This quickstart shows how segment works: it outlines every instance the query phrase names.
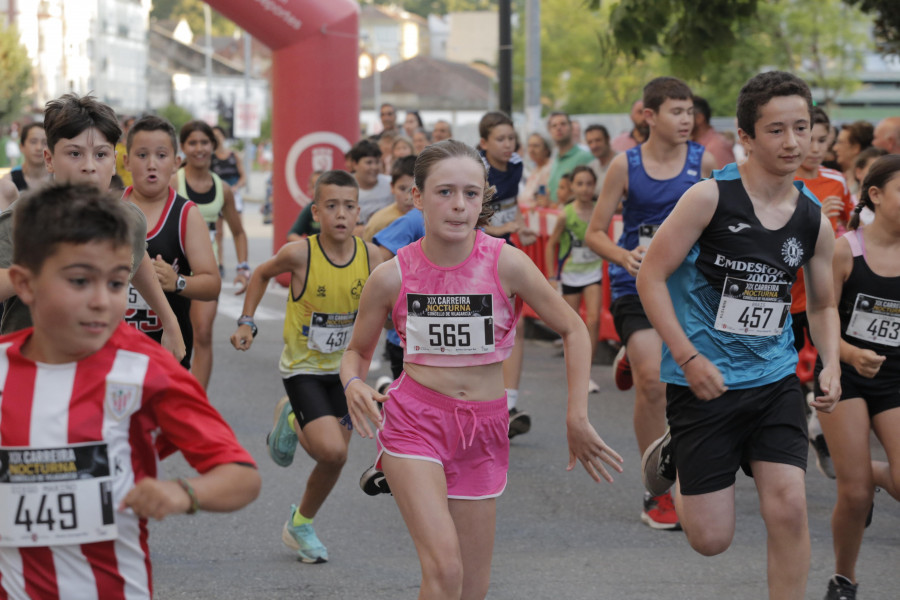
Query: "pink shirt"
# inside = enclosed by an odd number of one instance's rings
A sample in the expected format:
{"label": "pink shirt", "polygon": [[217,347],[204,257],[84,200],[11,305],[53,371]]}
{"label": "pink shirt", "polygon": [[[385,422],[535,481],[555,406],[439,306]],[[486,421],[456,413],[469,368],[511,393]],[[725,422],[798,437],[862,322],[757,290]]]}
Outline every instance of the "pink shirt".
{"label": "pink shirt", "polygon": [[735,162],[735,158],[732,145],[723,135],[711,128],[706,133],[694,141],[705,147],[706,151],[712,154],[716,162],[716,168],[721,168],[728,164]]}
{"label": "pink shirt", "polygon": [[498,273],[498,261],[505,240],[491,237],[479,230],[471,254],[460,264],[449,267],[440,267],[428,260],[421,248],[422,239],[400,249],[396,255],[401,277],[401,288],[392,312],[393,323],[403,345],[405,362],[429,366],[458,367],[485,365],[503,361],[510,355],[515,338],[515,327],[522,309],[522,302],[517,296],[513,302],[503,290]]}

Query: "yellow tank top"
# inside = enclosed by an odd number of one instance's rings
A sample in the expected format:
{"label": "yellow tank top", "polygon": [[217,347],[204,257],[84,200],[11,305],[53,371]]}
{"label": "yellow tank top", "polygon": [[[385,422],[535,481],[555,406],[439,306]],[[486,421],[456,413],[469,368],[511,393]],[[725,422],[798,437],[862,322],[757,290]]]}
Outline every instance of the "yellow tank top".
{"label": "yellow tank top", "polygon": [[309,255],[305,285],[298,298],[291,287],[287,303],[283,335],[285,344],[278,369],[284,377],[300,374],[338,374],[343,351],[349,343],[353,325],[358,310],[361,291],[369,275],[369,263],[367,247],[362,239],[355,237],[354,257],[345,265],[334,265],[325,254],[319,242],[319,234],[307,237]]}

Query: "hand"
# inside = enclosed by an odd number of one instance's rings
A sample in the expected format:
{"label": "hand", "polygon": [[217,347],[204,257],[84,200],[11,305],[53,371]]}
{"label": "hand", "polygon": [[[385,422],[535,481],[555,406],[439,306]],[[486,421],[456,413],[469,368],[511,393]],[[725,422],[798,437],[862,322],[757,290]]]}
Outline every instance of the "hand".
{"label": "hand", "polygon": [[646,253],[646,248],[642,246],[639,246],[631,251],[627,251],[623,261],[622,262],[622,266],[626,269],[628,273],[634,277],[637,277],[638,272],[645,253]]}
{"label": "hand", "polygon": [[249,350],[253,342],[252,328],[248,324],[238,325],[237,331],[231,335],[230,340],[233,346],[237,350],[244,351]]}
{"label": "hand", "polygon": [[501,231],[505,234],[510,234],[517,233],[520,229],[520,225],[517,221],[513,220],[502,226]]}
{"label": "hand", "polygon": [[819,375],[818,384],[824,395],[815,397],[810,406],[824,412],[828,413],[832,412],[841,396],[840,369],[838,365],[830,365],[823,368]]}
{"label": "hand", "polygon": [[518,231],[519,240],[523,246],[527,246],[531,245],[536,242],[537,238],[537,234],[532,230],[527,228],[523,228]]}
{"label": "hand", "polygon": [[145,477],[132,488],[125,497],[119,507],[120,512],[130,507],[139,518],[150,518],[161,520],[168,515],[186,513],[190,510],[192,502],[190,497],[177,481],[162,481],[149,477]]}
{"label": "hand", "polygon": [[182,336],[180,330],[177,330],[177,333],[169,331],[169,329],[164,327],[161,339],[161,345],[174,356],[176,360],[180,362],[186,355],[186,347]]}
{"label": "hand", "polygon": [[167,292],[174,292],[176,286],[177,274],[172,266],[165,261],[159,253],[152,261],[153,266],[160,285],[163,290]]}
{"label": "hand", "polygon": [[853,353],[850,363],[861,376],[868,378],[874,378],[877,374],[886,357],[879,355],[873,351],[868,349],[856,348]]}
{"label": "hand", "polygon": [[243,270],[238,270],[235,278],[233,283],[240,286],[234,295],[239,295],[243,294],[246,290],[249,282],[250,276],[250,272]]}
{"label": "hand", "polygon": [[689,360],[683,367],[685,378],[692,392],[698,399],[706,401],[712,400],[720,396],[728,389],[725,385],[723,376],[716,366],[703,355],[698,353],[695,357]]}
{"label": "hand", "polygon": [[613,482],[613,478],[603,464],[604,462],[617,472],[621,473],[623,459],[599,437],[589,420],[585,419],[577,422],[567,422],[567,436],[569,448],[569,461],[567,467],[568,472],[575,468],[576,459],[581,462],[590,477],[597,482],[601,482],[601,477],[609,482]]}
{"label": "hand", "polygon": [[535,194],[534,199],[536,206],[543,208],[547,208],[550,204],[550,198],[548,194]]}
{"label": "hand", "polygon": [[829,218],[834,218],[840,216],[844,208],[843,200],[838,196],[833,195],[825,198],[822,202],[822,213]]}
{"label": "hand", "polygon": [[388,400],[388,396],[379,393],[360,379],[355,379],[350,382],[345,393],[349,413],[355,430],[363,437],[373,438],[374,435],[369,425],[369,420],[380,431],[383,426],[383,421],[381,413],[376,402],[382,403]]}

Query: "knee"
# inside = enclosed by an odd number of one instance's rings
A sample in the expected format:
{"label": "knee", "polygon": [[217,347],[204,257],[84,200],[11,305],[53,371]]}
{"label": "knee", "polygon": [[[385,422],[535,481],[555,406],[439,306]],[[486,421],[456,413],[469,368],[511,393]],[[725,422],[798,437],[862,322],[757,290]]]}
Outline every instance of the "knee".
{"label": "knee", "polygon": [[200,326],[194,326],[193,333],[193,342],[195,346],[200,346],[207,347],[212,345],[212,328],[205,325]]}
{"label": "knee", "polygon": [[334,444],[330,444],[315,449],[315,459],[318,464],[324,466],[339,469],[343,467],[347,459],[347,449],[345,445]]}
{"label": "knee", "polygon": [[797,490],[786,491],[780,494],[777,499],[766,507],[764,517],[769,531],[773,530],[785,533],[800,534],[808,528],[805,494],[802,488]]}
{"label": "knee", "polygon": [[642,369],[640,373],[632,370],[633,379],[636,391],[639,391],[645,402],[651,404],[665,404],[665,385],[660,380],[659,370],[650,368],[646,370]]}
{"label": "knee", "polygon": [[691,547],[697,552],[704,556],[715,556],[726,551],[729,547],[733,537],[733,530],[727,530],[699,527],[690,527],[684,526],[684,531]]}
{"label": "knee", "polygon": [[874,490],[872,486],[860,485],[838,485],[838,500],[843,506],[852,511],[857,512],[867,512],[873,502]]}
{"label": "knee", "polygon": [[463,568],[461,558],[449,552],[433,560],[423,562],[423,588],[434,592],[435,596],[457,598],[461,597],[463,586]]}

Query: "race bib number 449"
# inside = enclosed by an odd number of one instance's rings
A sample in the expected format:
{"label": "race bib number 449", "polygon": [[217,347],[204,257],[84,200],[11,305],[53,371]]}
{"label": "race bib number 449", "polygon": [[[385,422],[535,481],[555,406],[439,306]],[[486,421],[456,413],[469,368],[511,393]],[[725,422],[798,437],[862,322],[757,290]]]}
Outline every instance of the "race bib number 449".
{"label": "race bib number 449", "polygon": [[761,283],[726,277],[715,323],[715,329],[743,335],[762,336],[781,335],[789,313],[790,305],[789,283]]}
{"label": "race bib number 449", "polygon": [[448,296],[441,295],[407,294],[406,350],[407,354],[444,354],[453,355],[476,354],[486,354],[494,351],[493,311],[492,294],[471,294]]}
{"label": "race bib number 449", "polygon": [[862,340],[891,347],[900,347],[900,302],[893,300],[884,299],[860,293],[856,299],[851,317],[847,327],[846,334]]}
{"label": "race bib number 449", "polygon": [[0,547],[20,547],[80,544],[115,539],[117,535],[109,458],[106,443],[86,443],[54,448],[0,448]]}

